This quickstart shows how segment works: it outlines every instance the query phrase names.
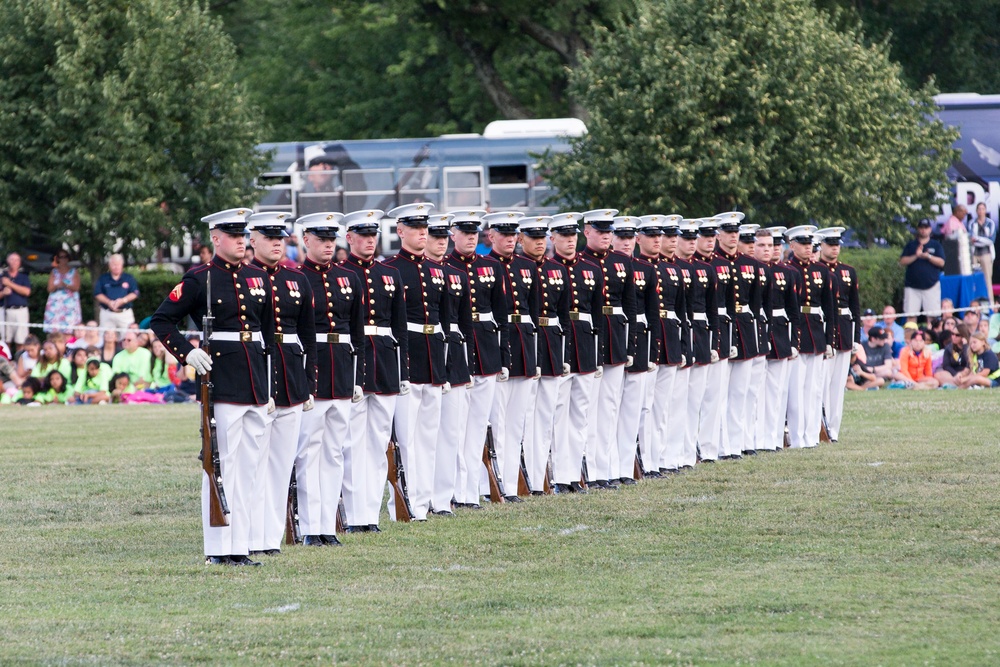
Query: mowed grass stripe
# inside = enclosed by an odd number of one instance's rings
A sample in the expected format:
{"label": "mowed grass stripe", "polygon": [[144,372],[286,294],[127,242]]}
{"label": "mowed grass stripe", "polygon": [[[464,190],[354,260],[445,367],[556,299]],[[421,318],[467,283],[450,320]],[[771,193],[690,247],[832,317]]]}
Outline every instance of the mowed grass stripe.
{"label": "mowed grass stripe", "polygon": [[616,492],[542,498],[415,525],[382,524],[383,534],[345,536],[345,549],[290,548],[255,571],[203,567],[198,509],[197,414],[193,406],[103,406],[88,408],[4,409],[0,467],[0,619],[0,664],[268,664],[272,663],[497,664],[996,664],[1000,647],[995,630],[1000,623],[1000,499],[999,392],[884,392],[849,395],[841,443],[697,467],[693,472]]}

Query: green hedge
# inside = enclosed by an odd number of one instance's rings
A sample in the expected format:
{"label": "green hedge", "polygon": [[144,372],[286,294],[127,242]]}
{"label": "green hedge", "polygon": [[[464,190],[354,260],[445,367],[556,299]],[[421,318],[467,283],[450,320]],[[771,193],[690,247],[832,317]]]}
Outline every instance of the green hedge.
{"label": "green hedge", "polygon": [[[164,271],[127,271],[136,277],[141,296],[132,304],[137,322],[153,314],[162,301],[166,298],[170,291],[181,279],[180,275]],[[30,322],[43,322],[45,306],[48,298],[47,286],[49,274],[32,274],[30,278],[32,287],[32,292],[29,301]],[[93,282],[88,271],[81,270],[81,305],[83,320],[97,319],[94,314]],[[42,332],[35,331],[36,336]]]}
{"label": "green hedge", "polygon": [[886,248],[877,247],[865,249],[842,249],[840,257],[841,261],[856,268],[858,272],[860,297],[862,309],[871,308],[880,314],[886,305],[891,304],[898,310],[902,307],[904,276],[904,268],[897,264],[902,250],[892,247]]}

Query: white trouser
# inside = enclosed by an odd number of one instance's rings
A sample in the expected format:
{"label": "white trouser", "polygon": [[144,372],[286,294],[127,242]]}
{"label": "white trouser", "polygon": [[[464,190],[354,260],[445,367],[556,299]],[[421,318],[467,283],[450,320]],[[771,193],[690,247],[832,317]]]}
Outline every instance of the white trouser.
{"label": "white trouser", "polygon": [[[99,316],[99,326],[106,329],[111,328],[121,330],[127,329],[129,325],[135,322],[134,310],[129,307],[118,312],[114,312],[100,307]],[[124,335],[119,330],[119,340]]]}
{"label": "white trouser", "polygon": [[554,479],[556,483],[568,485],[573,482],[580,483],[585,447],[590,430],[589,421],[592,416],[590,400],[596,380],[593,373],[583,374],[573,373],[560,384],[557,399],[555,419],[555,438],[553,446]]}
{"label": "white trouser", "polygon": [[843,414],[843,405],[846,388],[846,380],[850,365],[851,351],[837,351],[833,358],[825,361],[826,370],[824,399],[823,404],[825,408],[828,433],[831,440],[838,440]]}
{"label": "white trouser", "polygon": [[655,441],[658,413],[653,409],[656,395],[656,383],[661,366],[657,367],[645,375],[642,403],[640,414],[638,434],[639,450],[644,470],[648,472],[658,470],[658,464]]}
{"label": "white trouser", "polygon": [[275,412],[265,418],[265,429],[262,439],[251,510],[250,551],[280,549],[286,522],[286,511],[291,473],[295,460],[303,412],[301,404],[297,406],[277,408]]}
{"label": "white trouser", "polygon": [[299,524],[302,535],[334,535],[336,530],[336,519],[342,491],[345,485],[345,461],[352,442],[350,438],[350,421],[352,406],[350,399],[316,400],[313,410],[302,413],[302,423],[298,438],[298,450],[295,461]]}
{"label": "white trouser", "polygon": [[746,441],[745,450],[754,451],[758,448],[757,442],[758,434],[762,434],[763,425],[758,428],[758,422],[763,422],[761,415],[767,398],[764,391],[767,368],[766,358],[761,355],[752,359],[751,364],[751,375],[745,409],[745,425]]}
{"label": "white trouser", "polygon": [[783,440],[786,408],[788,399],[788,384],[792,361],[788,359],[767,360],[764,387],[762,394],[764,402],[763,409],[758,408],[757,449],[775,450],[783,448]]}
{"label": "white trouser", "polygon": [[646,384],[655,377],[652,372],[646,371],[641,373],[625,373],[618,417],[617,432],[617,441],[618,449],[616,457],[618,468],[612,470],[612,479],[634,478],[637,441],[639,433],[641,413],[646,400]]}
{"label": "white trouser", "polygon": [[[415,520],[425,520],[430,507],[434,486],[434,468],[441,416],[442,388],[431,384],[411,384],[410,394],[399,397],[394,417],[397,440],[401,452],[411,511]],[[393,501],[389,506],[390,517],[395,520],[395,505]]]}
{"label": "white trouser", "polygon": [[[805,410],[804,437],[811,447],[818,446],[822,421],[823,395],[826,377],[823,354],[812,355],[812,360],[807,360],[807,371],[805,377],[805,393],[806,397]],[[813,368],[808,369],[810,362]]]}
{"label": "white trouser", "polygon": [[699,418],[698,440],[702,458],[714,460],[726,453],[723,448],[723,434],[722,421],[726,406],[727,390],[728,360],[721,360],[708,366],[708,374],[704,396]]}
{"label": "white trouser", "polygon": [[[688,379],[688,390],[686,400],[686,404],[687,420],[683,457],[684,465],[693,465],[697,462],[699,453],[698,436],[700,425],[700,410],[704,399],[709,370],[709,365],[695,365],[690,368]],[[705,450],[700,452],[703,459],[707,458]],[[711,459],[717,458],[717,451]]]}
{"label": "white trouser", "polygon": [[537,383],[534,378],[513,377],[505,382],[497,384],[496,393],[490,420],[493,430],[497,461],[504,494],[510,496],[517,495],[518,482],[520,470],[522,445],[528,423],[533,423],[532,405]]}
{"label": "white trouser", "polygon": [[431,507],[437,511],[451,511],[451,500],[456,497],[456,484],[459,468],[459,451],[465,439],[469,407],[469,390],[468,385],[453,386],[450,392],[442,396],[440,427],[434,465],[434,480]]}
{"label": "white trouser", "polygon": [[589,478],[588,482],[593,479],[606,480],[611,479],[618,466],[617,424],[625,373],[624,364],[605,366],[602,378],[597,381],[597,387],[593,389],[592,400],[593,410],[598,418],[590,420],[590,427],[586,452]]}
{"label": "white trouser", "polygon": [[749,442],[747,435],[745,418],[752,371],[752,360],[731,360],[729,364],[730,368],[730,377],[728,385],[728,403],[725,422],[728,430],[729,440],[726,453],[730,455],[738,455],[748,448]]}
{"label": "white trouser", "polygon": [[202,473],[202,513],[205,554],[209,556],[247,555],[249,551],[251,501],[265,427],[266,407],[223,403],[215,403],[214,408],[217,430],[220,470],[223,481],[223,488],[230,511],[228,526],[210,527],[209,492],[210,481],[207,474]]}
{"label": "white trouser", "polygon": [[381,506],[387,482],[388,460],[386,455],[398,396],[366,393],[360,402],[351,404],[350,415],[350,446],[344,449],[345,471],[343,490],[345,510],[348,525],[378,525]]}
{"label": "white trouser", "polygon": [[800,354],[797,358],[789,360],[790,369],[787,394],[786,417],[789,439],[789,448],[801,448],[805,446],[803,441],[804,425],[804,403],[806,356],[812,357],[813,355]]}
{"label": "white trouser", "polygon": [[[679,468],[686,463],[683,457],[689,419],[686,407],[690,381],[690,368],[682,368],[678,367],[671,391],[664,407],[670,414],[665,435],[665,454],[667,462],[667,468],[672,469]],[[694,461],[690,461],[690,465],[694,465]]]}
{"label": "white trouser", "polygon": [[821,375],[822,361],[822,354],[801,354],[792,364],[789,385],[787,414],[790,448],[815,447],[818,443],[822,403],[822,379]]}
{"label": "white trouser", "polygon": [[671,412],[669,402],[677,375],[678,366],[668,365],[660,365],[657,369],[654,384],[654,394],[651,412],[653,420],[653,428],[651,434],[652,445],[651,450],[651,469],[655,470],[668,469],[667,446],[666,448],[667,431],[671,423]]}
{"label": "white trouser", "polygon": [[523,452],[525,465],[528,475],[531,491],[543,491],[547,465],[554,438],[555,413],[559,387],[564,378],[542,376],[537,383],[532,421],[525,433]]}
{"label": "white trouser", "polygon": [[483,478],[486,473],[483,458],[487,429],[497,387],[496,375],[472,376],[472,384],[468,391],[469,405],[464,440],[459,452],[459,466],[455,500],[460,503],[479,504]]}

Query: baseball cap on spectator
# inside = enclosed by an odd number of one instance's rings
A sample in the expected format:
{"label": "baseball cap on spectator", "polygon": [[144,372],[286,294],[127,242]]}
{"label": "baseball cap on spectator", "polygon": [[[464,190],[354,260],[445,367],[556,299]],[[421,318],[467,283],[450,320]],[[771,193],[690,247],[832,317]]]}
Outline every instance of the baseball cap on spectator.
{"label": "baseball cap on spectator", "polygon": [[863,310],[862,316],[877,316],[874,310],[870,308]]}
{"label": "baseball cap on spectator", "polygon": [[930,227],[932,224],[930,220],[928,219],[922,219],[917,222],[917,227]]}
{"label": "baseball cap on spectator", "polygon": [[883,339],[883,340],[887,338],[887,334],[884,328],[878,325],[871,327],[868,333],[868,337],[871,339]]}
{"label": "baseball cap on spectator", "polygon": [[919,329],[919,327],[917,323],[911,321],[904,324],[904,329]]}

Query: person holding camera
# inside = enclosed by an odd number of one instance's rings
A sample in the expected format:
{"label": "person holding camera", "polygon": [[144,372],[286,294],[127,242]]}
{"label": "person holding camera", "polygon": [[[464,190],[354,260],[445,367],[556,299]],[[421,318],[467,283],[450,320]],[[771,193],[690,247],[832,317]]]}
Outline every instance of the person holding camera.
{"label": "person holding camera", "polygon": [[[935,313],[940,312],[941,296],[940,275],[945,263],[944,248],[938,241],[931,239],[931,222],[925,219],[918,222],[914,240],[907,243],[900,257],[899,264],[906,268],[904,284],[904,296],[903,311],[908,314],[924,312]],[[917,321],[911,314],[906,321]]]}

